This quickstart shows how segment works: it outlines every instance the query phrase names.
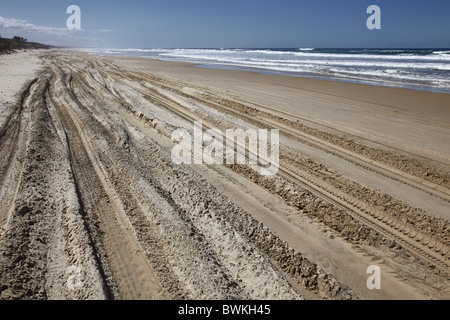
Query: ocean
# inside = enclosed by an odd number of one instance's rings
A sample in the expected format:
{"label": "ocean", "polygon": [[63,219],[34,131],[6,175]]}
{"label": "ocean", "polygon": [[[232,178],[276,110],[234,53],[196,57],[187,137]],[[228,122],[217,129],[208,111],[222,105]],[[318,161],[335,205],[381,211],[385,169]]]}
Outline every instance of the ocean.
{"label": "ocean", "polygon": [[254,71],[263,73],[295,76],[379,85],[412,89],[450,93],[450,49],[326,49],[308,48],[278,49],[262,48],[260,49],[80,49],[94,54],[147,57],[169,61],[190,62],[202,67]]}

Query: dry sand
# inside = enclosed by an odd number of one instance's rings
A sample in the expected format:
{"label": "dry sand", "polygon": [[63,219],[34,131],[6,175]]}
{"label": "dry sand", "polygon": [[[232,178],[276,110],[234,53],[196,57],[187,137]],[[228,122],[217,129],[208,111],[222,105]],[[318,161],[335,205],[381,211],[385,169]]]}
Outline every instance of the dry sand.
{"label": "dry sand", "polygon": [[34,50],[30,51],[20,51],[14,54],[0,55],[0,62],[0,123],[3,123],[5,111],[6,107],[14,103],[16,99],[16,96],[26,81],[32,79],[35,73],[40,66],[41,63],[39,57],[42,51],[38,50]]}
{"label": "dry sand", "polygon": [[[97,57],[81,53],[50,51],[0,56],[0,91],[4,91],[0,132],[0,299],[449,299],[450,144],[450,95],[253,73],[197,68],[184,64],[134,58]],[[178,128],[191,129],[194,121],[202,119],[205,128],[268,128],[280,130],[280,169],[276,177],[261,176],[245,165],[175,165],[171,158],[171,133]],[[381,290],[367,289],[367,267],[377,265],[381,270]]]}

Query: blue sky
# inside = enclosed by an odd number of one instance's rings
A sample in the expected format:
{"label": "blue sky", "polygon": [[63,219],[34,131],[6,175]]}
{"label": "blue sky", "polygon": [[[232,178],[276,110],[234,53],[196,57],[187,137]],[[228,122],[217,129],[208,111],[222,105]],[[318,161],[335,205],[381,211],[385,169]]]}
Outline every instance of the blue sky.
{"label": "blue sky", "polygon": [[[314,0],[310,1],[264,0],[173,0],[121,1],[51,0],[29,1],[17,0],[11,1],[1,0],[0,5],[0,33],[3,37],[22,36],[29,40],[63,46],[86,47],[147,48],[219,48],[294,47],[393,48],[450,47],[450,0]],[[66,12],[67,7],[72,4],[81,7],[81,30],[67,30],[66,21],[69,16]],[[369,30],[366,26],[366,21],[369,16],[366,12],[367,7],[374,4],[381,8],[381,30]]]}

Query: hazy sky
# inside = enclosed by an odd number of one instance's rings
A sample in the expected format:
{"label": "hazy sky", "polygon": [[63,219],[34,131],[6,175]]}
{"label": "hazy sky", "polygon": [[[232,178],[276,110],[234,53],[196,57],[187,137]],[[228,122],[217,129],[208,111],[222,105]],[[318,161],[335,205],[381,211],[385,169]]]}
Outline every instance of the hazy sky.
{"label": "hazy sky", "polygon": [[[29,1],[15,0],[0,0],[0,34],[5,37],[18,35],[34,41],[57,45],[81,47],[154,48],[194,48],[231,47],[235,48],[278,47],[327,47],[366,48],[437,47],[450,48],[450,0],[313,0],[309,1],[295,0],[220,0],[149,0],[145,1],[51,0]],[[381,30],[369,30],[366,26],[366,20],[370,15],[365,12],[372,3],[381,7]],[[81,30],[67,30],[66,23],[69,16],[65,11],[69,5],[78,5],[81,10]]]}

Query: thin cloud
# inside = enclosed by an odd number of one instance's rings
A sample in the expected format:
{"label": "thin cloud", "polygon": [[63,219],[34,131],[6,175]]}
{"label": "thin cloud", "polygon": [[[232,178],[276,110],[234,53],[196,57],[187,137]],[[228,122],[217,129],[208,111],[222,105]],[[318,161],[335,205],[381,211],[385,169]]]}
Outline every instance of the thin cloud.
{"label": "thin cloud", "polygon": [[52,35],[63,36],[68,36],[70,30],[66,28],[61,28],[45,26],[40,26],[29,23],[26,20],[10,18],[5,18],[0,15],[0,27],[10,30],[16,30],[26,32],[31,32],[35,33]]}
{"label": "thin cloud", "polygon": [[[52,36],[65,37],[69,39],[78,40],[97,41],[101,41],[103,40],[96,37],[86,37],[86,36],[101,33],[108,33],[112,31],[108,29],[103,29],[98,31],[94,30],[87,30],[83,29],[77,30],[70,30],[67,28],[62,28],[46,26],[41,26],[30,23],[26,20],[11,18],[7,18],[0,16],[0,29],[4,29],[14,31],[32,33],[47,35]],[[81,36],[82,34],[87,35],[85,36]]]}

